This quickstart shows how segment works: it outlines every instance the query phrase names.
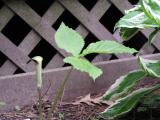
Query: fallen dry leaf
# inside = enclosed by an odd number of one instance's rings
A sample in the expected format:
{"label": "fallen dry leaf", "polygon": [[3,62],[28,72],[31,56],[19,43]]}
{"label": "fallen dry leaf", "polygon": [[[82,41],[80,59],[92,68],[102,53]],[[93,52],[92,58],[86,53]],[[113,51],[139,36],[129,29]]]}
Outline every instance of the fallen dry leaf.
{"label": "fallen dry leaf", "polygon": [[91,95],[89,94],[85,96],[80,98],[80,99],[74,102],[71,103],[74,105],[78,105],[84,103],[90,105],[101,104],[99,105],[103,104],[110,105],[114,103],[111,101],[103,101],[101,98],[103,97],[99,97],[91,98]]}

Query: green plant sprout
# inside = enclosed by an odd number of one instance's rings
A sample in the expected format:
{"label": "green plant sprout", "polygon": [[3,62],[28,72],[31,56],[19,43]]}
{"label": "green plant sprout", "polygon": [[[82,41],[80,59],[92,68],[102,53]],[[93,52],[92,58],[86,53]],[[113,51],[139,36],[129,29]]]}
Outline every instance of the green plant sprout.
{"label": "green plant sprout", "polygon": [[[107,54],[111,54],[128,53],[132,54],[138,51],[132,48],[126,47],[112,40],[101,40],[101,41],[89,44],[88,47],[83,50],[85,43],[85,42],[82,36],[72,29],[68,27],[63,23],[62,23],[58,29],[55,34],[55,40],[58,47],[65,50],[66,51],[71,54],[71,55],[63,59],[64,63],[68,63],[72,65],[71,69],[69,70],[57,91],[56,95],[52,98],[51,105],[51,109],[48,111],[47,120],[51,120],[52,113],[54,112],[58,101],[61,97],[63,93],[65,86],[66,83],[69,79],[69,77],[73,69],[76,69],[82,72],[88,73],[90,77],[94,80],[100,76],[103,73],[101,69],[89,62],[88,60],[84,59],[85,56],[92,53]],[[37,64],[36,67],[37,86],[39,95],[39,106],[42,106],[41,105],[42,99],[41,95],[42,79],[41,71],[42,69],[40,68],[42,64],[42,58],[40,57],[34,57],[33,60],[35,60]],[[43,116],[41,114],[42,110],[41,107],[39,107],[40,118],[42,119]]]}
{"label": "green plant sprout", "polygon": [[[156,60],[149,60],[139,57],[138,58],[138,62],[141,69],[133,71],[132,71],[116,80],[116,81],[107,91],[103,96],[102,100],[111,100],[115,103],[108,107],[105,111],[101,113],[102,117],[109,119],[115,119],[127,113],[131,110],[140,102],[149,106],[152,105],[156,105],[159,103],[154,103],[159,100],[159,97],[160,93],[158,92],[160,89],[160,84],[158,84],[154,86],[146,88],[141,88],[137,90],[134,90],[134,86],[143,78],[150,76],[156,78],[160,78],[160,61]],[[149,35],[149,43],[152,43],[153,41],[160,29],[160,1],[158,0],[140,0],[140,2],[133,8],[125,12],[127,14],[119,20],[115,26],[115,29],[120,28],[120,35],[125,41],[128,40],[137,33],[140,29],[145,29],[152,28],[156,29]],[[157,92],[157,96],[153,96],[153,92],[157,91],[155,92]]]}

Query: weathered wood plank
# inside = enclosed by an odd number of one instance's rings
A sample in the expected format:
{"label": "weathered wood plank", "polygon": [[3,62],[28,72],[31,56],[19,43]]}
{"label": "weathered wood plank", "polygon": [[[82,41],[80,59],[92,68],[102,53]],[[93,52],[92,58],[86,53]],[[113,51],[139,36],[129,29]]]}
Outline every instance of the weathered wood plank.
{"label": "weathered wood plank", "polygon": [[14,13],[6,6],[5,6],[1,8],[0,11],[0,31],[4,28],[9,21],[14,15]]}
{"label": "weathered wood plank", "polygon": [[28,34],[20,44],[18,47],[21,51],[23,51],[24,54],[28,55],[36,46],[40,41],[42,39],[36,32],[32,30],[32,32],[31,30]]}
{"label": "weathered wood plank", "polygon": [[[96,93],[103,92],[109,88],[111,84],[113,84],[116,79],[130,71],[138,68],[137,63],[136,57],[132,57],[134,58],[121,59],[109,62],[102,62],[95,64],[99,67],[104,71],[104,74],[100,77],[94,83],[86,74],[79,72],[75,70],[72,73],[70,77],[70,81],[67,83],[63,98],[63,101],[70,101],[80,96],[82,96],[91,93]],[[5,110],[15,109],[14,108],[17,104],[21,107],[25,105],[30,104],[36,100],[37,92],[36,93],[36,88],[35,73],[28,73],[24,74],[11,76],[0,77],[0,100],[6,101],[7,105],[0,111]],[[55,95],[55,93],[60,84],[64,78],[65,73],[71,68],[69,67],[65,68],[60,68],[52,70],[47,70],[43,72],[44,85],[44,89],[46,89],[50,83],[50,79],[53,83],[49,92],[48,95]],[[160,59],[160,54],[156,54],[158,55],[149,55],[144,57],[146,57],[150,59]],[[154,79],[152,78],[148,78],[143,81],[143,82],[148,83],[146,82]],[[154,81],[156,81],[155,78]]]}
{"label": "weathered wood plank", "polygon": [[14,63],[9,60],[7,60],[0,68],[0,76],[4,76],[11,75],[16,71],[17,67]]}
{"label": "weathered wood plank", "polygon": [[[14,14],[7,6],[3,6],[0,10],[0,32],[2,30],[11,19],[14,15]],[[10,61],[8,60],[1,66],[0,71],[0,76],[9,75],[9,74],[13,74],[17,68],[17,66]]]}
{"label": "weathered wood plank", "polygon": [[65,8],[60,5],[56,0],[49,8],[43,16],[42,19],[42,21],[47,21],[47,25],[48,23],[51,27],[52,26],[63,12],[64,12]]}
{"label": "weathered wood plank", "polygon": [[47,65],[45,68],[46,69],[50,69],[62,67],[64,65],[63,58],[61,55],[57,54],[56,54]]}

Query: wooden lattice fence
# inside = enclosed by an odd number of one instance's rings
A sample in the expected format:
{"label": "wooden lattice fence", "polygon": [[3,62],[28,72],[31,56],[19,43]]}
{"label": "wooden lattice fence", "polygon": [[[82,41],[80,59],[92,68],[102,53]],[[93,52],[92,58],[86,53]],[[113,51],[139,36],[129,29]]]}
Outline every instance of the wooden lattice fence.
{"label": "wooden lattice fence", "polygon": [[[54,41],[54,34],[56,30],[62,21],[80,33],[85,39],[87,44],[103,39],[103,40],[110,39],[115,40],[122,43],[122,41],[118,34],[118,30],[113,33],[114,24],[123,16],[124,10],[132,7],[137,2],[134,0],[86,0],[66,0],[43,0],[39,1],[27,0],[4,0],[0,2],[0,76],[3,76],[15,74],[23,72],[29,72],[34,71],[34,66],[32,61],[30,61],[32,57],[36,55],[40,55],[44,57],[44,62],[43,69],[49,69],[58,68],[64,66],[63,58],[68,55],[67,53],[57,47]],[[124,42],[124,44],[131,47],[135,47],[139,52],[139,54],[150,54],[159,52],[160,48],[159,40],[155,40],[155,42],[150,46],[148,45],[147,40],[148,34],[152,31],[141,31],[133,37],[131,41],[127,42]],[[131,55],[100,55],[95,54],[86,57],[91,61],[95,62],[107,60],[118,59],[126,57],[131,57]]]}

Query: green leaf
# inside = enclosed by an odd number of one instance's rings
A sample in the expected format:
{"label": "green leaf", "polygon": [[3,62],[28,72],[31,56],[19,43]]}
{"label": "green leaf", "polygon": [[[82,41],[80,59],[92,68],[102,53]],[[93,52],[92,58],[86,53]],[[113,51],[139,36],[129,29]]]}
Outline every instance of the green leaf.
{"label": "green leaf", "polygon": [[70,53],[71,53],[75,56],[78,56],[79,55],[81,51],[84,46],[84,41],[81,35],[80,35],[75,31],[72,29],[68,27],[63,23],[62,23],[55,34],[55,40],[59,48],[63,49]]}
{"label": "green leaf", "polygon": [[129,73],[126,75],[122,76],[118,79],[116,81],[107,91],[103,96],[103,100],[108,100],[118,98],[125,94],[126,94],[132,90],[136,83],[146,76],[146,73],[145,72],[141,70],[136,70],[138,71],[133,71]]}
{"label": "green leaf", "polygon": [[140,29],[134,28],[120,28],[120,34],[121,38],[125,41],[127,41],[133,37],[139,30]]}
{"label": "green leaf", "polygon": [[108,54],[112,54],[125,53],[129,53],[134,54],[132,53],[138,52],[136,50],[132,48],[126,47],[125,46],[118,43],[114,41],[111,41],[107,40],[105,41],[100,41],[95,43],[91,43],[85,50],[84,49],[81,55],[82,56],[84,56],[91,53],[95,53]]}
{"label": "green leaf", "polygon": [[130,12],[123,17],[116,23],[115,28],[123,28],[121,27],[128,28],[141,28],[139,29],[148,28],[157,27],[159,26],[155,23],[145,15],[145,13],[141,11],[132,11],[134,12]]}
{"label": "green leaf", "polygon": [[160,85],[158,85],[153,87],[147,88],[142,88],[137,90],[133,92],[127,96],[123,98],[119,99],[113,104],[109,107],[103,112],[101,113],[102,117],[106,118],[107,119],[113,119],[119,117],[124,114],[125,114],[135,107],[140,100],[142,100],[142,98],[146,95],[159,88],[160,88]]}
{"label": "green leaf", "polygon": [[91,64],[89,61],[75,57],[68,57],[64,59],[64,62],[67,63],[71,64],[74,68],[83,72],[85,72],[89,74],[89,76],[93,78],[94,80],[102,74],[102,70]]}
{"label": "green leaf", "polygon": [[141,0],[141,2],[142,8],[146,15],[147,16],[157,24],[158,24],[159,27],[160,25],[160,1],[158,0],[146,0],[148,1],[144,0]]}
{"label": "green leaf", "polygon": [[142,9],[141,5],[134,5],[136,6],[128,10],[125,10],[125,14],[129,14],[131,12],[138,11],[142,11]]}
{"label": "green leaf", "polygon": [[149,75],[154,77],[158,77],[159,79],[160,75],[160,61],[158,60],[150,60],[139,57],[138,59],[139,63],[143,70],[145,70],[148,74]]}
{"label": "green leaf", "polygon": [[159,30],[160,29],[155,29],[149,36],[149,44],[151,44],[154,40],[155,39],[157,34],[158,34]]}

